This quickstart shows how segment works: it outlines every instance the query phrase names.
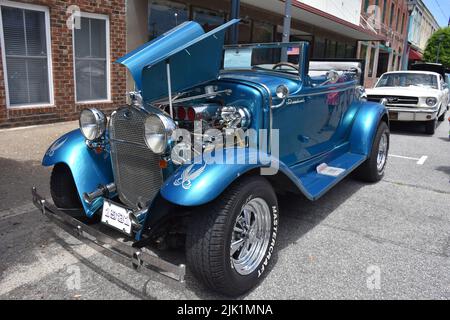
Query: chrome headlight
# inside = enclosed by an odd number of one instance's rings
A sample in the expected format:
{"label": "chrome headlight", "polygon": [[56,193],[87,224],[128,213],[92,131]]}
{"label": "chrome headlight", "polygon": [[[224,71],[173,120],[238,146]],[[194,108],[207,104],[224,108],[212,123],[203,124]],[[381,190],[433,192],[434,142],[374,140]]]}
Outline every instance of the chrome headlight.
{"label": "chrome headlight", "polygon": [[437,103],[437,99],[434,97],[428,97],[426,100],[426,104],[431,107],[436,105]]}
{"label": "chrome headlight", "polygon": [[82,133],[87,140],[95,140],[99,138],[104,134],[106,129],[107,119],[103,112],[102,112],[97,109],[93,108],[91,109],[85,109],[81,111],[79,121],[80,128]]}
{"label": "chrome headlight", "polygon": [[163,115],[157,114],[151,114],[146,118],[145,123],[145,141],[147,145],[153,152],[157,154],[161,154],[166,151],[170,141],[173,132],[176,128],[175,122],[170,118]]}

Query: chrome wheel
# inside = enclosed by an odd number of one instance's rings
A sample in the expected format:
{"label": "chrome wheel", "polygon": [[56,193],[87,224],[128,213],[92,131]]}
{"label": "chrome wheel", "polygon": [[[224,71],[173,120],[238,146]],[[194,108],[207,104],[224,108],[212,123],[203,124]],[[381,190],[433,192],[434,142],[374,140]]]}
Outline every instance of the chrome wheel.
{"label": "chrome wheel", "polygon": [[388,152],[388,136],[386,132],[384,132],[381,137],[379,144],[378,152],[377,157],[377,168],[378,172],[382,172],[386,163]]}
{"label": "chrome wheel", "polygon": [[255,271],[263,259],[269,243],[271,230],[271,211],[266,201],[261,198],[255,198],[246,203],[241,210],[240,214],[237,216],[233,230],[230,247],[230,256],[232,265],[237,272],[242,275],[247,275]]}

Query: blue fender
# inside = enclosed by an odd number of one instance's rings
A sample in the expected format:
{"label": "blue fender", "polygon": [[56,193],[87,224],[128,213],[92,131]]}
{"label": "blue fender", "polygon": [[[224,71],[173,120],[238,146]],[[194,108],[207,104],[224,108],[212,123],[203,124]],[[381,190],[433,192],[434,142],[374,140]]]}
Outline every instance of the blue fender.
{"label": "blue fender", "polygon": [[[46,152],[42,162],[42,166],[52,166],[59,163],[64,163],[70,168],[81,200],[84,192],[91,192],[97,188],[99,184],[107,184],[113,181],[113,176],[109,151],[98,154],[86,146],[85,139],[80,130],[77,129],[62,136],[53,143]],[[103,201],[100,197],[90,205],[83,201],[81,201],[85,211],[86,215],[90,217],[94,214],[96,210],[102,206]]]}
{"label": "blue fender", "polygon": [[[238,178],[244,174],[254,169],[268,170],[269,176],[280,172],[287,176],[300,190],[304,194],[311,199],[312,197],[304,187],[302,183],[290,169],[283,163],[277,159],[263,152],[254,149],[244,148],[239,150],[244,151],[241,155],[236,157],[237,160],[233,163],[225,163],[221,164],[213,163],[208,163],[208,160],[194,161],[194,163],[181,166],[177,169],[173,175],[166,180],[160,190],[161,196],[166,200],[177,205],[188,206],[197,206],[205,204],[215,199],[232,183]],[[258,159],[258,161],[242,161],[244,155],[246,159]],[[223,151],[226,152],[233,152],[233,149]],[[275,170],[270,168],[271,164]],[[264,162],[259,160],[264,158]]]}
{"label": "blue fender", "polygon": [[387,115],[387,109],[381,104],[371,102],[367,102],[361,104],[355,117],[349,139],[351,147],[351,152],[364,155],[369,156],[378,126],[384,115]]}

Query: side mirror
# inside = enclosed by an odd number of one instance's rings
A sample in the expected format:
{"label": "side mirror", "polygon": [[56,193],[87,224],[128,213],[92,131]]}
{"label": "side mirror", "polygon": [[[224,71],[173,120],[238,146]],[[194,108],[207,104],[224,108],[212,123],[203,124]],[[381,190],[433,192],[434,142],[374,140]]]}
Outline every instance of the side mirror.
{"label": "side mirror", "polygon": [[449,85],[447,83],[443,83],[442,87],[443,89],[444,90],[449,89]]}

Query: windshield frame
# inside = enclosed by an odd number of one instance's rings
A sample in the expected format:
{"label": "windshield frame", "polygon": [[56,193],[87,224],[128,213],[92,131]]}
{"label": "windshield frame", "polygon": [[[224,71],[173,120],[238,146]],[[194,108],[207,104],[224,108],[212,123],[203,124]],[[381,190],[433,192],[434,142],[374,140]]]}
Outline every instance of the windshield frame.
{"label": "windshield frame", "polygon": [[[270,72],[279,75],[295,77],[297,79],[304,79],[306,74],[307,59],[309,47],[309,43],[305,41],[300,41],[298,42],[293,42],[283,43],[279,42],[271,43],[240,44],[234,45],[225,45],[223,48],[222,72],[237,72],[241,71],[264,72]],[[226,51],[232,49],[240,50],[245,49],[275,49],[290,48],[293,47],[299,47],[299,69],[298,73],[289,72],[285,72],[281,71],[262,68],[252,68],[254,67],[246,68],[224,68],[224,60]]]}
{"label": "windshield frame", "polygon": [[[439,90],[440,86],[440,80],[437,74],[425,72],[406,71],[405,69],[405,71],[397,72],[384,73],[378,80],[375,85],[374,88],[404,88],[417,87],[421,87],[431,89]],[[435,77],[436,81],[436,87],[430,85],[429,87],[417,85],[403,86],[379,86],[379,85],[384,77],[389,76],[394,76],[397,75],[422,75],[431,76]]]}

